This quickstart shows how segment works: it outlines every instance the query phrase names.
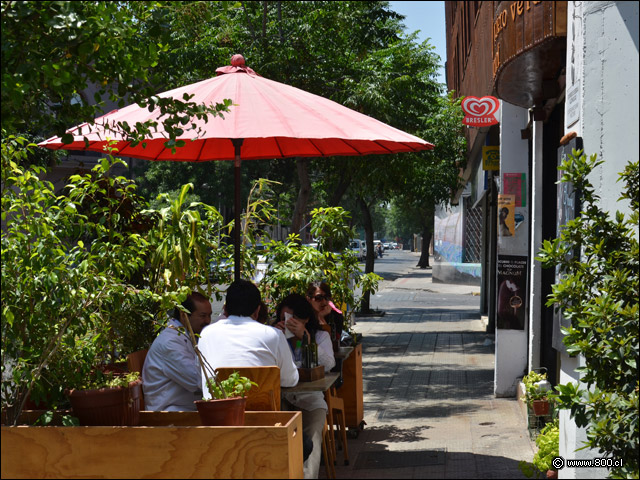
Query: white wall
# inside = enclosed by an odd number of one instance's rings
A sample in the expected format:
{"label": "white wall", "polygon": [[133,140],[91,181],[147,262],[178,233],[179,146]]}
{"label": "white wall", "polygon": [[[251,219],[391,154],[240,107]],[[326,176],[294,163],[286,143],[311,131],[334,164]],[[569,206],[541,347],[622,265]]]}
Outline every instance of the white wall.
{"label": "white wall", "polygon": [[[495,371],[494,394],[499,397],[515,397],[517,389],[517,379],[526,373],[527,363],[527,334],[528,326],[525,318],[525,330],[504,330],[496,327]],[[500,125],[500,192],[503,191],[502,179],[504,173],[526,173],[528,180],[528,141],[521,138],[521,130],[525,128],[528,122],[528,110],[505,102],[501,100]],[[498,244],[498,255],[516,255],[525,257],[529,254],[528,247],[528,223],[529,199],[527,199],[526,208],[516,208],[516,212],[525,215],[525,220],[518,230],[518,234],[511,237],[499,237]],[[529,194],[527,185],[527,195]]]}
{"label": "white wall", "polygon": [[538,254],[542,245],[542,222],[543,218],[542,205],[543,180],[542,175],[543,156],[542,152],[543,134],[543,122],[534,120],[532,131],[533,138],[532,147],[532,171],[531,204],[530,209],[532,220],[531,226],[532,234],[529,256],[531,260],[529,284],[529,307],[528,370],[532,370],[540,367],[540,350],[542,330],[542,307],[545,302],[542,298],[542,268],[540,262],[533,260]]}
{"label": "white wall", "polygon": [[[595,2],[568,2],[567,65],[567,93],[576,84],[579,91],[579,120],[571,125],[566,125],[566,132],[573,131],[583,138],[585,153],[589,155],[595,153],[606,162],[592,173],[590,180],[601,199],[602,208],[610,212],[617,210],[628,212],[628,205],[617,202],[623,185],[616,180],[629,159],[637,161],[639,157],[638,138],[638,73],[638,2]],[[589,459],[600,456],[596,450],[575,450],[582,447],[586,438],[585,430],[577,428],[566,411],[560,414],[560,456],[571,459]],[[572,358],[562,355],[560,383],[579,380],[574,369],[584,362],[579,358]],[[607,475],[604,469],[565,469],[559,471],[559,478],[602,478]]]}

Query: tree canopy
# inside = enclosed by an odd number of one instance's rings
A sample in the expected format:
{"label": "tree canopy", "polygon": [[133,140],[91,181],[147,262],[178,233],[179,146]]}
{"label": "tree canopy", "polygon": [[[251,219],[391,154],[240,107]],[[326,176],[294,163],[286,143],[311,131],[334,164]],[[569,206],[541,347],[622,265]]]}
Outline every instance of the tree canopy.
{"label": "tree canopy", "polygon": [[[280,182],[271,188],[283,223],[298,231],[312,208],[341,204],[350,206],[354,226],[367,226],[360,209],[391,202],[421,218],[454,187],[464,151],[458,120],[459,106],[443,97],[444,87],[436,81],[436,70],[440,61],[428,41],[421,43],[403,33],[402,17],[386,1],[358,2],[256,2],[101,2],[30,1],[2,3],[2,134],[62,135],[67,128],[101,115],[107,107],[135,102],[151,106],[161,102],[154,94],[214,76],[215,68],[228,64],[232,54],[243,53],[249,66],[262,75],[330,99],[436,144],[434,152],[351,158],[298,159],[290,160],[244,162],[243,168],[243,195],[247,196],[252,179],[267,178]],[[196,164],[169,162],[137,162],[136,178],[141,194],[152,201],[160,193],[178,192],[184,183],[194,183],[193,197],[220,207],[232,204],[231,162]],[[188,99],[173,106],[163,102],[160,107],[176,111],[168,120],[170,146],[181,129],[175,124],[181,114],[216,114],[223,108],[189,104]],[[129,133],[144,135],[150,125]]]}

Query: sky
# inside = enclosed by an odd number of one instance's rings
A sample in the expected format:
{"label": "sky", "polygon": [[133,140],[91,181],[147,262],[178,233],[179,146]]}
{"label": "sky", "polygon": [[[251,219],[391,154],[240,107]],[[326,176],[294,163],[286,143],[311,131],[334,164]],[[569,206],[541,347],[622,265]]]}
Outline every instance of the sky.
{"label": "sky", "polygon": [[419,30],[418,39],[421,42],[429,38],[430,44],[436,47],[435,51],[440,57],[441,68],[438,70],[439,74],[438,82],[445,83],[444,64],[446,60],[446,45],[444,1],[389,1],[391,9],[400,14],[405,16],[404,23],[406,27],[406,32],[409,33]]}

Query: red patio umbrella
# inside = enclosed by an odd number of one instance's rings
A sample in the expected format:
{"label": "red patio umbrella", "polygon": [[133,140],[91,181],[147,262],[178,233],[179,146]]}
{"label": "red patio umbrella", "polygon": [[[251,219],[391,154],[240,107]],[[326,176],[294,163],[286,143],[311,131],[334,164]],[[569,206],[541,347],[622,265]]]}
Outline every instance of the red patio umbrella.
{"label": "red patio umbrella", "polygon": [[[175,155],[164,144],[168,138],[161,127],[159,107],[152,112],[135,104],[97,118],[94,124],[84,123],[67,131],[74,137],[72,143],[63,144],[60,137],[53,137],[37,145],[51,149],[104,151],[104,147],[113,140],[120,156],[157,161],[190,161],[235,160],[235,279],[240,277],[239,251],[240,199],[240,165],[242,160],[267,159],[293,157],[355,156],[419,151],[433,149],[433,144],[327,99],[281,83],[264,78],[245,65],[242,55],[234,55],[231,66],[217,68],[215,77],[159,94],[158,97],[172,97],[181,101],[185,93],[194,96],[189,100],[198,104],[215,104],[229,98],[234,102],[229,112],[222,117],[209,118],[207,123],[194,117],[188,124],[195,123],[198,128],[186,131],[176,140],[186,140],[186,146],[177,148]],[[130,125],[148,120],[158,121],[158,131],[145,140],[146,148],[140,143],[135,146],[121,134],[110,129],[109,125],[125,121]]]}

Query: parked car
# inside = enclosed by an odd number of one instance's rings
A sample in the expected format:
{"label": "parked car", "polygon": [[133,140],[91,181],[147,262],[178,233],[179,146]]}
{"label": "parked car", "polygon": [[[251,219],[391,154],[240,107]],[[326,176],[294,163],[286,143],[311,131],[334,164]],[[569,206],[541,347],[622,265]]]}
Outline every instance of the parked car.
{"label": "parked car", "polygon": [[353,239],[350,243],[350,248],[356,256],[360,261],[364,261],[366,257],[366,245],[364,241],[359,239]]}
{"label": "parked car", "polygon": [[387,251],[385,250],[390,250],[391,248],[391,246],[389,242],[384,242],[383,245],[384,250]]}

